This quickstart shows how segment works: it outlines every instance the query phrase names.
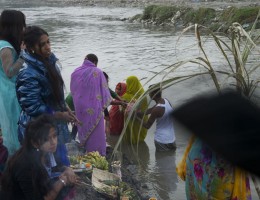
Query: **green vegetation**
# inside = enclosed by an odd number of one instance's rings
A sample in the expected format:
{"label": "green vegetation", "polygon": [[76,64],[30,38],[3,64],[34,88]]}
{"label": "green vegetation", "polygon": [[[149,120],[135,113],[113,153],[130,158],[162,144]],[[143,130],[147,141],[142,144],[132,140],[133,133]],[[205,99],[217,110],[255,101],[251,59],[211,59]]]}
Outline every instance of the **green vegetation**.
{"label": "green vegetation", "polygon": [[192,23],[204,24],[207,23],[212,20],[216,17],[216,11],[214,9],[210,8],[200,8],[197,10],[192,9],[185,13],[184,17],[184,21],[187,23],[191,22]]}
{"label": "green vegetation", "polygon": [[[211,29],[201,25],[195,24],[184,29],[180,37],[180,39],[185,32],[192,30],[195,32],[194,39],[197,40],[197,47],[200,53],[197,57],[188,58],[169,65],[159,72],[149,70],[149,72],[153,72],[154,76],[149,79],[144,85],[149,85],[152,80],[158,76],[162,76],[161,81],[151,87],[140,97],[136,101],[125,122],[124,128],[118,142],[114,149],[115,153],[119,148],[126,130],[127,125],[131,117],[136,117],[134,110],[138,109],[139,105],[143,99],[147,97],[150,92],[160,88],[163,90],[168,88],[181,82],[201,76],[206,76],[210,77],[218,93],[221,93],[228,88],[238,92],[243,96],[249,99],[256,100],[255,102],[259,102],[259,96],[254,93],[259,93],[260,87],[260,77],[259,48],[257,45],[260,39],[260,33],[255,29],[260,17],[260,9],[255,18],[250,31],[248,32],[237,22],[232,23],[229,29],[228,37],[214,33]],[[207,40],[212,40],[216,44],[209,47],[219,50],[221,56],[218,63],[216,60],[211,60],[210,52],[207,45],[205,45]],[[180,69],[186,72],[185,75],[179,75],[176,72]],[[232,19],[240,19],[239,15],[236,11]],[[191,71],[187,68],[187,64],[193,65],[193,70]]]}
{"label": "green vegetation", "polygon": [[[247,24],[250,26],[245,28],[247,29],[251,29],[252,26],[260,9],[260,7],[243,7],[241,8],[231,7],[225,10],[224,10],[220,16],[220,21],[222,21],[226,23],[226,24],[230,26],[232,23],[236,22],[242,24]],[[259,21],[256,25],[256,28],[260,28],[260,23]]]}
{"label": "green vegetation", "polygon": [[171,19],[175,14],[178,10],[178,8],[174,6],[160,6],[153,5],[146,7],[143,14],[142,19],[143,20],[147,20],[151,19],[156,21],[156,22],[160,24],[166,21],[170,21]]}
{"label": "green vegetation", "polygon": [[[203,25],[209,27],[213,31],[218,31],[227,32],[228,28],[235,22],[240,23],[246,30],[250,30],[255,20],[260,9],[260,6],[252,7],[243,7],[239,8],[233,7],[229,7],[223,10],[216,10],[212,8],[203,8],[195,9],[188,7],[166,6],[154,5],[150,5],[145,8],[143,14],[133,17],[132,20],[137,20],[137,18],[141,20],[145,23],[151,24],[162,25],[178,26],[183,27],[192,24],[198,24]],[[260,22],[257,22],[255,29],[260,28]]]}

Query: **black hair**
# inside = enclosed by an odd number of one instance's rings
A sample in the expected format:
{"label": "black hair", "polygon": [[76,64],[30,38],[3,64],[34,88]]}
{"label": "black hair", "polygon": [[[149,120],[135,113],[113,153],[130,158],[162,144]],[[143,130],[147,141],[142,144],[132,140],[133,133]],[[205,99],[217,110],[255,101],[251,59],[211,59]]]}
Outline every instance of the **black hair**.
{"label": "black hair", "polygon": [[22,37],[23,35],[23,30],[26,26],[25,20],[25,16],[21,11],[15,10],[3,10],[0,17],[0,38],[7,41],[13,46],[17,53],[18,54],[20,53],[21,49],[20,47],[23,39]]}
{"label": "black hair", "polygon": [[30,121],[26,127],[25,131],[25,135],[24,142],[23,146],[29,150],[33,148],[32,143],[32,142],[36,143],[40,145],[47,141],[48,140],[49,130],[56,127],[54,121],[55,121],[53,116],[52,115],[44,114],[40,116],[35,120]]}
{"label": "black hair", "polygon": [[3,174],[2,180],[1,184],[3,193],[7,196],[7,199],[13,199],[11,195],[14,195],[12,190],[14,182],[13,181],[13,175],[18,168],[16,167],[28,166],[31,170],[31,179],[33,186],[34,190],[40,192],[44,197],[51,188],[49,176],[46,170],[44,165],[42,163],[42,158],[46,155],[41,151],[36,149],[32,144],[37,144],[41,145],[47,140],[51,128],[56,128],[54,121],[54,117],[50,115],[44,114],[33,120],[27,124],[25,131],[25,138],[21,148],[8,160],[7,166]]}
{"label": "black hair", "polygon": [[88,60],[96,65],[97,65],[98,61],[98,57],[94,54],[89,54],[84,58],[87,60]]}
{"label": "black hair", "polygon": [[55,99],[56,106],[62,106],[64,98],[63,94],[64,82],[61,76],[61,75],[56,68],[55,63],[51,63],[48,59],[42,57],[33,52],[32,49],[35,45],[39,45],[41,51],[40,38],[43,34],[49,36],[47,32],[41,28],[37,26],[30,26],[28,27],[27,27],[24,33],[24,42],[26,46],[28,52],[34,57],[39,60],[43,62],[48,72],[48,76],[52,90],[52,94],[54,97],[54,101]]}
{"label": "black hair", "polygon": [[103,73],[107,81],[109,81],[109,77],[107,73],[103,71]]}
{"label": "black hair", "polygon": [[[161,88],[159,87],[157,88],[152,90],[150,93],[153,99],[154,98],[156,97],[157,98],[161,98],[162,94]],[[148,87],[151,88],[155,86],[155,84],[151,85]]]}

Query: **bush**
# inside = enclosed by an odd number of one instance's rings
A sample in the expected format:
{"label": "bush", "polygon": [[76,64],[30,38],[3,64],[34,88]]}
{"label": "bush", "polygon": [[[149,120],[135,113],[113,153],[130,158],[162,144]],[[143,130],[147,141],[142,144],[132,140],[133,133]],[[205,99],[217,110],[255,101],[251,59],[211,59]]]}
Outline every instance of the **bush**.
{"label": "bush", "polygon": [[151,6],[145,7],[142,18],[144,20],[152,19],[153,10],[158,6],[155,5],[149,5]]}

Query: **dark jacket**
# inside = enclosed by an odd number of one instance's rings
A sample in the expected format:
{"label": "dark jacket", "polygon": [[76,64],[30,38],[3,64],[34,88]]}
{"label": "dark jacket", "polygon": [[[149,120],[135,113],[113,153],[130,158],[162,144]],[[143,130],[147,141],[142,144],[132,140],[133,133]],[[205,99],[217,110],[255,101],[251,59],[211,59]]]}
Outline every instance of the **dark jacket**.
{"label": "dark jacket", "polygon": [[[18,100],[22,110],[19,120],[19,124],[18,131],[20,141],[23,139],[24,131],[26,124],[33,118],[45,113],[53,114],[56,111],[62,111],[66,110],[65,101],[62,102],[63,108],[58,108],[55,104],[54,97],[52,94],[52,90],[49,78],[48,77],[48,72],[43,63],[32,56],[26,52],[22,55],[25,62],[22,69],[19,71],[16,82],[16,91]],[[58,122],[58,128],[59,140],[63,143],[69,142],[69,134],[67,124],[64,122]],[[52,53],[48,60],[54,65],[59,72],[59,69],[56,63],[58,59]],[[63,88],[60,89],[63,90]]]}

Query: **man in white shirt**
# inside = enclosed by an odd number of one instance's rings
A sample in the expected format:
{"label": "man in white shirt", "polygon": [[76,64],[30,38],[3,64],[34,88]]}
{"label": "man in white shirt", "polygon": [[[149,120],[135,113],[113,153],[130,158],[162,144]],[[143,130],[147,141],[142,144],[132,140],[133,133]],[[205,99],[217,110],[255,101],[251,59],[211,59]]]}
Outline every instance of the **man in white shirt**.
{"label": "man in white shirt", "polygon": [[175,136],[174,131],[173,122],[172,118],[170,114],[172,113],[173,109],[171,105],[167,99],[163,98],[162,97],[162,93],[160,89],[160,88],[153,90],[149,95],[156,103],[156,105],[151,108],[150,108],[145,112],[143,113],[139,111],[135,112],[139,120],[142,120],[143,115],[150,115],[147,121],[143,123],[143,127],[149,129],[156,120],[156,129],[154,139],[155,144],[156,148],[156,151],[165,151],[174,150],[176,149]]}

